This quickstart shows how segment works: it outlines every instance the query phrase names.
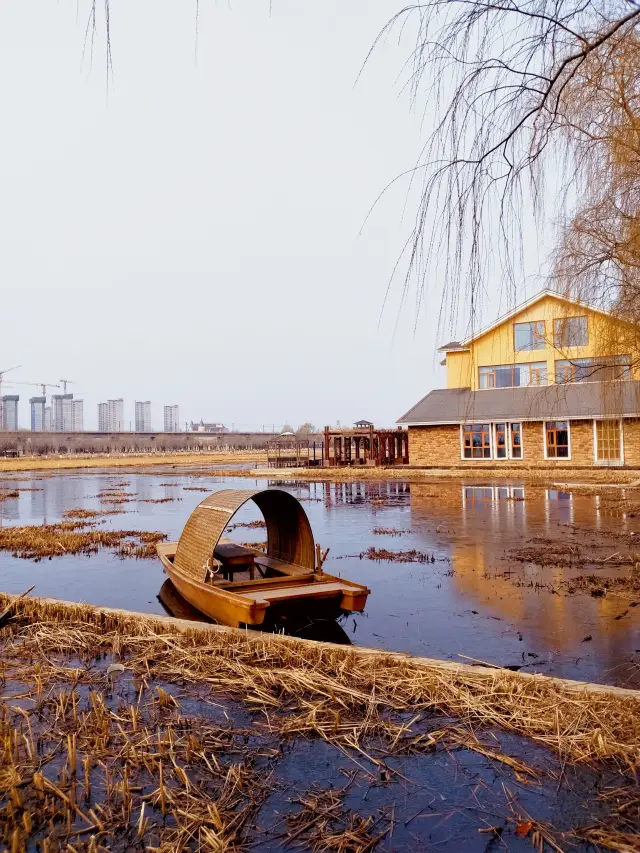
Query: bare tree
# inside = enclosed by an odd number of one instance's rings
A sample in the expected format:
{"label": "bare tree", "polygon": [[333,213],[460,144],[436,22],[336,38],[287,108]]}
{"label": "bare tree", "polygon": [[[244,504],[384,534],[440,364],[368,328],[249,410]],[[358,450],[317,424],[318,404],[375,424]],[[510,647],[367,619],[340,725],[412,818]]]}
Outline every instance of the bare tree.
{"label": "bare tree", "polygon": [[[437,270],[446,284],[442,310],[454,318],[461,295],[470,302],[472,317],[487,288],[496,286],[496,278],[515,298],[522,257],[522,218],[525,198],[531,198],[536,218],[544,213],[544,193],[550,164],[560,174],[560,193],[564,199],[584,198],[584,179],[590,168],[584,153],[593,122],[584,127],[570,115],[568,95],[580,86],[586,94],[599,80],[585,78],[593,57],[608,55],[613,65],[619,55],[614,47],[635,39],[640,20],[640,4],[632,0],[463,0],[428,0],[402,9],[387,25],[378,38],[414,27],[416,40],[406,65],[412,97],[435,117],[435,128],[424,148],[420,162],[408,174],[420,183],[420,202],[399,269],[404,269],[403,298],[414,283],[418,302],[424,298],[428,276]],[[612,67],[602,69],[603,80]]]}

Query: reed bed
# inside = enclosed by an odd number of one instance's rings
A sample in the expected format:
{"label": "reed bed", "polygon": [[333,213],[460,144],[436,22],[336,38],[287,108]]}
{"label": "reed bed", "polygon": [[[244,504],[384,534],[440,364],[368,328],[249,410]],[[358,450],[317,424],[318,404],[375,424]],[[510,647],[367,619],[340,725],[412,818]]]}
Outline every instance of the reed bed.
{"label": "reed bed", "polygon": [[160,498],[154,498],[142,499],[138,502],[143,503],[161,504],[169,502],[180,501],[183,499],[179,497],[168,496]]}
{"label": "reed bed", "polygon": [[239,522],[230,524],[226,528],[226,532],[231,532],[237,529],[245,528],[250,529],[266,529],[266,525],[265,521],[261,520],[254,520],[256,521],[244,522]]}
{"label": "reed bed", "polygon": [[79,519],[95,519],[113,515],[121,514],[125,511],[116,509],[106,510],[93,510],[81,508],[73,508],[63,513],[63,518],[72,520]]}
{"label": "reed bed", "polygon": [[397,536],[409,534],[413,531],[410,530],[401,529],[393,528],[374,528],[372,532],[375,535],[384,535]]}
{"label": "reed bed", "polygon": [[435,555],[413,549],[398,551],[394,551],[384,548],[378,548],[371,546],[365,551],[358,554],[346,555],[341,555],[336,559],[356,558],[369,560],[378,562],[383,561],[401,563],[435,563]]}
{"label": "reed bed", "polygon": [[[400,656],[295,640],[290,638],[207,627],[182,632],[170,620],[159,622],[134,614],[105,611],[95,607],[29,599],[16,600],[0,593],[0,609],[14,603],[11,631],[27,645],[35,639],[45,647],[91,656],[101,651],[126,656],[128,666],[140,674],[187,684],[203,684],[212,689],[241,697],[253,707],[272,708],[287,707],[282,726],[329,736],[344,733],[350,738],[355,722],[386,726],[384,714],[412,712],[421,718],[435,711],[454,718],[463,726],[494,726],[532,739],[571,761],[613,760],[630,770],[640,763],[640,694],[576,689],[569,683],[542,677],[525,677],[504,670],[436,665]],[[396,737],[412,737],[413,726],[388,724]],[[425,739],[419,734],[415,743],[416,749]]]}
{"label": "reed bed", "polygon": [[11,499],[19,498],[19,491],[15,489],[14,490],[4,491],[0,491],[0,502],[5,501]]}
{"label": "reed bed", "polygon": [[9,551],[15,557],[38,561],[56,556],[98,553],[101,548],[113,549],[122,556],[132,556],[140,558],[151,558],[156,556],[155,543],[166,540],[166,534],[153,531],[121,530],[96,529],[95,522],[84,520],[77,521],[64,521],[51,524],[35,525],[0,528],[0,551]]}
{"label": "reed bed", "polygon": [[[271,791],[269,760],[277,761],[284,739],[321,738],[372,786],[404,780],[392,758],[463,749],[480,753],[499,771],[522,786],[536,782],[548,771],[504,750],[486,731],[509,731],[549,749],[564,763],[598,764],[618,775],[617,793],[609,796],[606,818],[575,829],[577,836],[611,849],[636,850],[639,841],[635,774],[640,758],[639,698],[613,692],[590,692],[544,678],[527,678],[508,672],[445,667],[393,656],[214,627],[180,630],[175,623],[85,606],[0,596],[0,612],[11,618],[0,633],[0,682],[3,698],[0,708],[0,836],[9,850],[20,852],[36,839],[43,853],[133,849],[138,846],[163,853],[176,850],[239,851],[256,834],[255,817]],[[279,839],[285,846],[339,853],[370,853],[393,829],[393,815],[360,815],[345,805],[342,791],[313,788],[296,792],[296,812],[285,814]],[[510,792],[505,801],[512,811],[511,830],[529,836],[536,846],[560,850],[555,832],[518,808]],[[232,716],[216,725],[209,711],[193,712],[194,700],[204,709],[237,702],[249,709],[253,727],[235,726]],[[563,783],[564,768],[553,782],[557,794]]]}

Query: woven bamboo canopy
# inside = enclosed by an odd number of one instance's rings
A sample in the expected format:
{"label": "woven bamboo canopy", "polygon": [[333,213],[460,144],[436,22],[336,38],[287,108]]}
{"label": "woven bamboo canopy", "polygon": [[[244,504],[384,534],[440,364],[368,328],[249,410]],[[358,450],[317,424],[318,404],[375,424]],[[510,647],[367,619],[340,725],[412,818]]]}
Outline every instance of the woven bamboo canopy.
{"label": "woven bamboo canopy", "polygon": [[175,558],[175,565],[177,569],[199,581],[203,581],[217,545],[235,513],[246,503],[251,500],[258,506],[265,520],[267,531],[267,556],[303,567],[313,571],[315,563],[314,540],[310,524],[305,511],[297,499],[287,492],[278,489],[256,490],[229,490],[217,491],[204,499],[195,509],[187,521],[178,543]]}

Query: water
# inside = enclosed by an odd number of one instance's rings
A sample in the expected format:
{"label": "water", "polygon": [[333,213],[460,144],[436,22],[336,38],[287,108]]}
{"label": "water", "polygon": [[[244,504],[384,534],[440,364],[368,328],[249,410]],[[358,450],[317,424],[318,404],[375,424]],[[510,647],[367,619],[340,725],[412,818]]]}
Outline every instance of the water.
{"label": "water", "polygon": [[[640,687],[640,607],[627,597],[593,597],[587,592],[568,594],[563,582],[580,574],[629,572],[629,568],[612,569],[607,562],[584,569],[585,556],[631,553],[636,531],[640,537],[640,519],[610,504],[611,491],[595,494],[514,485],[466,486],[461,483],[297,483],[198,475],[176,470],[169,473],[109,472],[18,475],[0,480],[0,488],[33,489],[0,503],[0,523],[6,525],[56,522],[70,508],[104,509],[97,496],[101,489],[116,488],[132,493],[132,501],[114,507],[127,513],[106,518],[105,527],[162,531],[177,540],[191,511],[207,494],[184,489],[198,487],[213,491],[224,488],[284,488],[303,500],[317,541],[330,550],[326,568],[330,572],[367,585],[372,590],[365,613],[344,617],[341,625],[352,643],[448,660],[479,661],[603,683]],[[157,597],[165,578],[158,560],[121,559],[106,550],[92,556],[66,556],[33,563],[0,551],[0,590],[18,593],[35,584],[34,594],[159,614],[165,613]],[[517,561],[511,551],[540,538],[576,550],[574,564],[560,568]],[[358,556],[372,546],[396,551],[414,549],[434,556],[427,564],[372,561]],[[237,541],[264,540],[264,529],[238,529],[232,535]],[[261,517],[252,504],[237,515],[234,521]],[[373,534],[379,528],[407,531],[398,536]],[[179,500],[157,505],[144,500],[176,496]]]}

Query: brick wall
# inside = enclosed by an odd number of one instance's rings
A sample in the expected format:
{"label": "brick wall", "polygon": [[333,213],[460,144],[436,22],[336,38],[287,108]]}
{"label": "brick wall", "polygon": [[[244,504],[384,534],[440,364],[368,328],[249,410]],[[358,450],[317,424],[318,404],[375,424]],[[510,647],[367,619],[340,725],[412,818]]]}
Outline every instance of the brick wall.
{"label": "brick wall", "polygon": [[623,435],[624,455],[625,465],[640,467],[640,420],[635,419],[623,420]]}
{"label": "brick wall", "polygon": [[[522,460],[494,460],[461,459],[460,426],[409,427],[409,460],[411,465],[430,467],[460,466],[474,468],[506,466],[521,467],[535,466],[550,467],[594,466],[593,443],[593,421],[572,421],[571,426],[571,460],[544,460],[544,439],[542,422],[524,422],[522,426],[524,455]],[[633,460],[627,456],[626,464],[640,464],[640,421],[628,422],[633,425]],[[625,430],[625,451],[627,446],[626,429]]]}

